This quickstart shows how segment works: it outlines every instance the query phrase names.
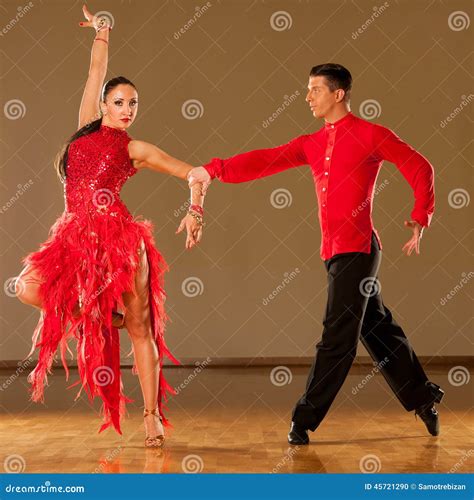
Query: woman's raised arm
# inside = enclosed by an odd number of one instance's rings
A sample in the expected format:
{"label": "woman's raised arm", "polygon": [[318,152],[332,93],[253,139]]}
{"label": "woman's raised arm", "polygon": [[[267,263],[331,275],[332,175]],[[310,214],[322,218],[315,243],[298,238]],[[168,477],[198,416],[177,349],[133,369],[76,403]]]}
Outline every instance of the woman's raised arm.
{"label": "woman's raised arm", "polygon": [[87,21],[78,23],[81,27],[90,28],[94,28],[96,32],[92,47],[90,67],[80,106],[78,127],[79,129],[88,123],[100,117],[100,110],[99,103],[103,84],[107,73],[109,32],[111,28],[107,24],[106,18],[98,18],[92,15],[84,4],[83,6],[83,12]]}

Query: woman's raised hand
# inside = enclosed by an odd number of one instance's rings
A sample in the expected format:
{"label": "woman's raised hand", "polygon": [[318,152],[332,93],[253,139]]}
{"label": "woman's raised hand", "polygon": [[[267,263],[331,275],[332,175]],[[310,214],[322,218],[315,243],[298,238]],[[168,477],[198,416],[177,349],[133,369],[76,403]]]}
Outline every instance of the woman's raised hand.
{"label": "woman's raised hand", "polygon": [[91,27],[98,31],[105,26],[109,25],[108,24],[107,18],[94,16],[88,9],[85,3],[82,8],[84,16],[87,21],[79,22],[79,26],[87,28]]}

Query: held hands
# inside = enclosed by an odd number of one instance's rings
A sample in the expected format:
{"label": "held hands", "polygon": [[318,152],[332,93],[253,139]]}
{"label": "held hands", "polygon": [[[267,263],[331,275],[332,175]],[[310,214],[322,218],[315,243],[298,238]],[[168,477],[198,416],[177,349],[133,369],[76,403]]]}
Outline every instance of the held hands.
{"label": "held hands", "polygon": [[202,218],[200,219],[192,215],[188,212],[181,222],[176,232],[177,235],[182,232],[185,227],[186,229],[187,235],[186,237],[185,248],[189,250],[191,249],[200,242],[202,237],[203,227]]}
{"label": "held hands", "polygon": [[203,167],[196,167],[189,171],[187,177],[188,183],[190,188],[199,183],[202,183],[202,195],[205,195],[209,186],[211,182],[211,178],[207,170]]}
{"label": "held hands", "polygon": [[407,227],[413,229],[413,234],[409,241],[403,246],[402,251],[409,257],[415,248],[416,254],[420,254],[420,241],[422,237],[423,230],[423,226],[422,226],[417,222],[412,220],[410,221],[405,221],[404,224]]}

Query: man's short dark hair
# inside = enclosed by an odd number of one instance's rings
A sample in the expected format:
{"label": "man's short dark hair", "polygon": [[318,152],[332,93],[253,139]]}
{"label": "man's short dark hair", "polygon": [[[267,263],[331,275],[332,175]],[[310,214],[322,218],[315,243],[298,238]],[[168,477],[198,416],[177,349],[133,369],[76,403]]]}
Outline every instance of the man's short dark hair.
{"label": "man's short dark hair", "polygon": [[352,76],[348,69],[341,65],[332,63],[327,63],[319,65],[313,67],[310,72],[310,77],[321,76],[325,77],[329,89],[333,92],[338,89],[341,89],[345,91],[345,100],[349,100],[352,86]]}

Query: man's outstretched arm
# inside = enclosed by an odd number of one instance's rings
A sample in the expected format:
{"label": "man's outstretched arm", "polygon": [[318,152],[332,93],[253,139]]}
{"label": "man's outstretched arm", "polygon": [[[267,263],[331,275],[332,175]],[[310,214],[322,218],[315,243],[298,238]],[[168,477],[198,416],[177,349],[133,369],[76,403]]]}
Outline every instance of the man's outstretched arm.
{"label": "man's outstretched arm", "polygon": [[288,169],[306,164],[307,160],[304,148],[304,144],[308,136],[304,135],[296,138],[286,144],[273,148],[257,150],[239,154],[226,159],[215,158],[203,166],[194,169],[187,175],[191,185],[197,182],[208,182],[215,178],[227,183],[236,183],[245,182],[272,175]]}

